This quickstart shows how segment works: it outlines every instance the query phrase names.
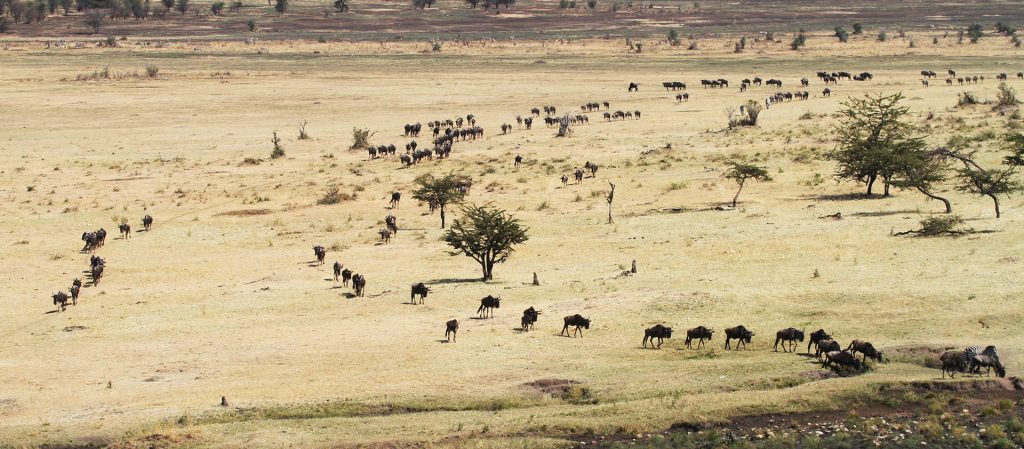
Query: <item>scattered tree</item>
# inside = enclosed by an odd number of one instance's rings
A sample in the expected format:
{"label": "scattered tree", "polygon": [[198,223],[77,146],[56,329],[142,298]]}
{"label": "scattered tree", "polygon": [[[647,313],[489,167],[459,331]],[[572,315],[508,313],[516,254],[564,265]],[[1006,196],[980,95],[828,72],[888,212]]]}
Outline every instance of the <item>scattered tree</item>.
{"label": "scattered tree", "polygon": [[844,42],[842,43],[848,42],[848,32],[841,26],[836,26],[834,35],[838,38],[839,42]]}
{"label": "scattered tree", "polygon": [[469,256],[482,266],[483,281],[493,280],[493,265],[506,261],[514,251],[514,246],[528,241],[528,229],[515,218],[503,210],[487,205],[482,206],[470,206],[463,209],[463,217],[454,221],[451,228],[444,235],[444,241],[454,249],[448,254]]}
{"label": "scattered tree", "polygon": [[363,149],[367,148],[370,144],[368,139],[375,133],[371,133],[368,129],[360,129],[353,127],[353,143],[350,147],[350,149]]}
{"label": "scattered tree", "polygon": [[997,99],[998,102],[995,108],[1000,108],[1015,107],[1021,103],[1017,98],[1015,94],[1015,90],[1005,82],[1001,82],[998,88]]}
{"label": "scattered tree", "polygon": [[176,9],[183,15],[184,15],[188,12],[190,5],[190,0],[177,0],[176,5]]}
{"label": "scattered tree", "polygon": [[608,224],[613,224],[612,210],[612,206],[614,198],[615,189],[615,185],[609,181],[610,190],[606,196],[606,200],[608,205]]}
{"label": "scattered tree", "polygon": [[726,163],[729,168],[724,172],[723,177],[732,180],[738,184],[738,190],[732,201],[732,207],[736,207],[740,193],[741,193],[747,181],[751,180],[765,182],[773,181],[765,168],[736,161],[730,161]]}
{"label": "scattered tree", "polygon": [[982,25],[978,24],[971,24],[967,29],[967,34],[969,38],[971,43],[977,43],[979,39],[983,36],[983,32]]}
{"label": "scattered tree", "polygon": [[216,16],[219,16],[223,10],[226,4],[222,1],[217,1],[213,3],[212,3],[210,9],[211,7],[211,13]]}
{"label": "scattered tree", "polygon": [[667,39],[670,45],[674,46],[678,46],[680,43],[679,35],[677,30],[673,29],[667,33]]}
{"label": "scattered tree", "polygon": [[85,20],[87,25],[93,30],[93,34],[98,33],[102,26],[105,14],[100,10],[92,9],[87,12],[85,16]]}
{"label": "scattered tree", "polygon": [[247,20],[247,25],[248,29],[251,33],[255,31],[257,26],[255,20],[251,18]]}
{"label": "scattered tree", "polygon": [[348,12],[350,10],[348,2],[348,0],[335,0],[334,5],[335,9],[340,13]]}
{"label": "scattered tree", "polygon": [[275,6],[274,8],[278,13],[282,15],[287,11],[288,7],[288,0],[276,0]]}
{"label": "scattered tree", "polygon": [[855,35],[859,35],[863,34],[863,27],[861,23],[854,23],[853,26],[853,34]]}
{"label": "scattered tree", "polygon": [[799,33],[792,42],[790,46],[792,50],[797,50],[805,45],[807,37],[803,33]]}
{"label": "scattered tree", "polygon": [[436,177],[431,174],[424,174],[415,179],[416,188],[413,193],[413,198],[426,203],[431,206],[431,210],[437,208],[440,213],[442,230],[446,225],[446,207],[450,204],[458,204],[463,200],[466,194],[466,189],[471,183],[471,178],[466,175],[450,173],[440,177]]}
{"label": "scattered tree", "polygon": [[945,213],[952,213],[952,207],[949,200],[935,193],[937,186],[946,180],[947,163],[945,157],[939,151],[925,151],[923,140],[915,139],[911,144],[903,147],[892,159],[895,166],[894,175],[890,182],[892,186],[901,189],[913,189],[932,199],[941,201],[945,208]]}
{"label": "scattered tree", "polygon": [[[1008,168],[986,169],[980,166],[974,159],[976,151],[967,151],[966,147],[968,143],[966,139],[959,137],[952,139],[946,147],[939,150],[942,155],[960,163],[963,167],[956,171],[960,184],[956,189],[981,196],[988,196],[993,202],[996,218],[1001,217],[999,198],[1021,190],[1024,186],[1015,179],[1017,170],[1020,166],[1015,158],[1016,154],[1004,159],[1004,164]],[[1012,145],[1013,140],[1009,139]]]}

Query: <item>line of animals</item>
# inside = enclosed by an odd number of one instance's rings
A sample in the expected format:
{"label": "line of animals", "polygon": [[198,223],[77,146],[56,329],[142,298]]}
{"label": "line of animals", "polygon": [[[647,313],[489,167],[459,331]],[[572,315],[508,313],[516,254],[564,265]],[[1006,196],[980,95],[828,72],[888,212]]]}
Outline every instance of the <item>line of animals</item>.
{"label": "line of animals", "polygon": [[[88,231],[83,233],[81,238],[85,243],[80,253],[90,253],[90,266],[87,272],[93,286],[97,286],[104,275],[106,260],[94,253],[105,244],[107,232],[103,227],[96,231]],[[51,295],[56,311],[61,312],[65,311],[69,301],[76,307],[83,285],[81,279],[75,277],[67,293],[59,291]],[[127,223],[121,223],[118,227],[122,240],[131,239],[131,226]],[[146,232],[150,231],[154,219],[147,213],[142,219],[143,228]]]}
{"label": "line of animals", "polygon": [[[955,81],[958,85],[971,84],[976,84],[985,80],[985,75],[962,76],[958,76],[957,71],[948,68],[945,83],[948,86],[952,86]],[[920,82],[926,87],[930,85],[930,81],[938,77],[937,73],[930,70],[922,70],[920,73],[923,78]],[[1005,81],[1009,79],[1008,73],[998,73],[995,77],[997,81]],[[1016,72],[1017,79],[1024,80],[1024,72]]]}

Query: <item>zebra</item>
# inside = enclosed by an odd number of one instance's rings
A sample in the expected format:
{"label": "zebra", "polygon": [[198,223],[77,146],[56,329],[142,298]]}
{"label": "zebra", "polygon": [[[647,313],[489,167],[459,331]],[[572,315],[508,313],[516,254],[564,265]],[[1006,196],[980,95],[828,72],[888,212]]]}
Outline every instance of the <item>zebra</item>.
{"label": "zebra", "polygon": [[975,374],[980,374],[980,367],[986,367],[986,375],[990,374],[992,367],[996,368],[997,374],[1001,377],[1005,376],[1005,371],[1000,361],[997,348],[990,344],[983,349],[978,346],[970,346],[965,349],[965,355],[969,365],[968,372]]}

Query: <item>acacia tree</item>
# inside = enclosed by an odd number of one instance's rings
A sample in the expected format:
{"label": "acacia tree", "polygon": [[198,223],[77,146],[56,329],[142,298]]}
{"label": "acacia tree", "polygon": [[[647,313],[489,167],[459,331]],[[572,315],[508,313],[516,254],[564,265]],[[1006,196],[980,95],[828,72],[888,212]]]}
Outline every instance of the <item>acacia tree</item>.
{"label": "acacia tree", "polygon": [[841,118],[835,129],[837,136],[837,148],[828,156],[837,163],[836,177],[866,183],[868,196],[872,195],[874,183],[881,178],[885,185],[884,195],[888,197],[890,182],[898,171],[898,161],[902,155],[912,152],[920,152],[924,147],[923,139],[913,134],[913,126],[904,120],[909,111],[909,107],[901,106],[902,92],[890,95],[875,95],[867,94],[862,98],[852,98],[841,104],[845,107],[839,111]]}
{"label": "acacia tree", "polygon": [[[974,160],[975,151],[965,151],[966,140],[958,137],[951,140],[947,148],[940,149],[942,155],[958,162],[963,166],[955,172],[960,183],[956,189],[977,195],[989,197],[993,202],[996,218],[1001,218],[999,198],[1024,189],[1024,185],[1015,179],[1017,169],[1021,166],[1018,159],[1021,154],[1020,149],[1016,149],[1015,154],[1007,157],[1003,161],[1007,168],[985,169]],[[1007,140],[1012,147],[1017,141],[1017,137],[1011,135]]]}
{"label": "acacia tree", "polygon": [[519,221],[505,211],[489,205],[479,206],[472,205],[464,208],[462,218],[454,220],[452,226],[444,235],[445,242],[454,249],[448,254],[469,256],[482,266],[483,281],[493,280],[493,265],[506,261],[514,250],[514,246],[528,241],[528,228],[521,225]]}
{"label": "acacia tree", "polygon": [[334,2],[334,6],[338,11],[339,13],[343,13],[349,11],[349,5],[347,0],[335,0]]}
{"label": "acacia tree", "polygon": [[435,207],[440,210],[441,226],[444,230],[446,223],[446,205],[460,203],[465,197],[467,188],[471,185],[471,178],[466,175],[450,173],[441,177],[436,177],[431,174],[424,174],[415,179],[416,188],[413,192],[413,198],[428,203],[433,211]]}
{"label": "acacia tree", "polygon": [[935,193],[937,186],[946,180],[947,162],[941,150],[924,152],[920,151],[908,152],[899,156],[896,160],[896,177],[890,182],[894,186],[901,189],[914,189],[928,197],[942,202],[945,207],[945,213],[952,213],[952,207],[949,200]]}
{"label": "acacia tree", "polygon": [[732,180],[738,184],[738,190],[732,201],[732,206],[736,207],[739,196],[746,182],[750,180],[766,182],[773,181],[765,168],[750,164],[747,164],[735,161],[730,161],[726,163],[729,167],[723,175],[723,177]]}

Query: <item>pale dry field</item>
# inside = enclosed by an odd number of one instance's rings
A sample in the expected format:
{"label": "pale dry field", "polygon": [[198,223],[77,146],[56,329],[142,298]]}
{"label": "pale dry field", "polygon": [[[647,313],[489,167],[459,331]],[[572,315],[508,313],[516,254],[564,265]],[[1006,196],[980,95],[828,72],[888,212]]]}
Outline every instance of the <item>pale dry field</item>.
{"label": "pale dry field", "polygon": [[[970,228],[996,231],[952,240],[892,237],[942,208],[913,192],[862,200],[860,186],[832,181],[833,164],[823,158],[838,102],[854,94],[901,91],[934,145],[955,134],[1004,133],[1008,120],[985,106],[955,109],[957,91],[994,99],[996,73],[1024,71],[1022,54],[995,37],[975,46],[933,45],[922,31],[919,49],[907,50],[905,42],[830,45],[823,34],[808,52],[790,52],[782,43],[732,55],[730,40],[710,41],[697,53],[653,46],[642,55],[624,54],[621,41],[447,47],[439,54],[423,54],[423,44],[275,43],[261,56],[251,46],[219,43],[158,49],[42,50],[39,43],[20,43],[0,53],[0,92],[5,112],[0,134],[0,226],[6,243],[0,257],[6,275],[0,324],[0,446],[101,442],[192,447],[332,447],[357,444],[495,447],[563,446],[573,434],[656,431],[681,422],[714,421],[741,414],[833,408],[838,398],[868,394],[881,383],[937,379],[940,372],[898,358],[858,377],[831,378],[804,356],[769,352],[774,331],[787,327],[828,330],[843,343],[859,337],[887,349],[997,344],[1012,376],[1022,370],[1021,198],[1008,199],[997,221],[988,201],[945,189]],[[468,173],[476,180],[468,200],[508,208],[530,228],[530,237],[485,285],[471,259],[447,255],[437,218],[410,197],[417,174]],[[402,169],[396,158],[368,161],[364,151],[349,151],[352,127],[370,128],[373,143],[403,145],[402,124],[474,113],[487,133],[483,140],[456,144],[451,158]],[[812,78],[812,99],[781,104],[763,112],[761,126],[727,133],[725,108],[775,91],[770,88],[702,90],[700,78],[782,78],[788,91],[803,77]],[[566,139],[540,123],[501,137],[498,126],[545,104],[569,112],[591,101],[610,101],[613,110],[642,110],[642,120],[607,123],[596,114]],[[99,254],[108,260],[101,285],[85,287],[78,305],[55,314],[49,297],[89,267],[78,236],[101,226],[112,232]],[[775,182],[747,185],[737,211],[700,211],[730,201],[736,187],[720,177],[724,159],[743,158],[768,166]],[[591,400],[571,401],[542,394],[526,383],[549,378],[575,380],[590,390]],[[970,87],[920,86],[917,72],[950,68],[989,79]],[[329,277],[335,259],[368,278],[367,298],[353,298]],[[872,71],[873,82],[841,82],[830,98],[821,98],[817,70]],[[159,79],[70,81],[94,70],[141,71],[147,63],[161,67]],[[741,323],[758,333],[748,351],[722,351],[721,330]],[[665,322],[678,332],[660,351],[639,349],[644,327]],[[680,333],[702,323],[720,331],[705,351],[685,350]],[[595,321],[583,339],[558,337],[562,317],[578,312]],[[558,177],[589,160],[602,166],[596,178],[563,188]],[[143,214],[155,216],[154,230],[120,240],[113,220],[124,215],[137,230]],[[494,319],[473,320],[480,298],[491,293],[504,299]],[[390,245],[378,245],[376,232],[390,211],[403,228]],[[423,281],[434,289],[424,306],[407,305],[409,284]],[[331,184],[357,199],[328,207],[314,204]],[[517,332],[521,311],[531,305],[543,311],[535,332]],[[691,101],[677,104],[661,81],[687,81]],[[445,320],[461,320],[458,343],[442,343]],[[269,138],[277,129],[288,156],[271,162]],[[617,184],[613,225],[605,224],[608,181]],[[998,162],[998,141],[977,142],[989,166]],[[331,247],[324,267],[310,267],[315,243]],[[405,193],[400,209],[386,209],[393,189]],[[312,140],[295,139],[301,121],[307,121]],[[639,274],[617,277],[635,258]],[[517,171],[511,165],[517,152],[528,161]],[[258,166],[240,164],[246,156],[266,159]],[[640,82],[640,93],[625,92],[629,81]],[[844,221],[818,219],[840,211]],[[535,271],[542,285],[528,285]]]}

